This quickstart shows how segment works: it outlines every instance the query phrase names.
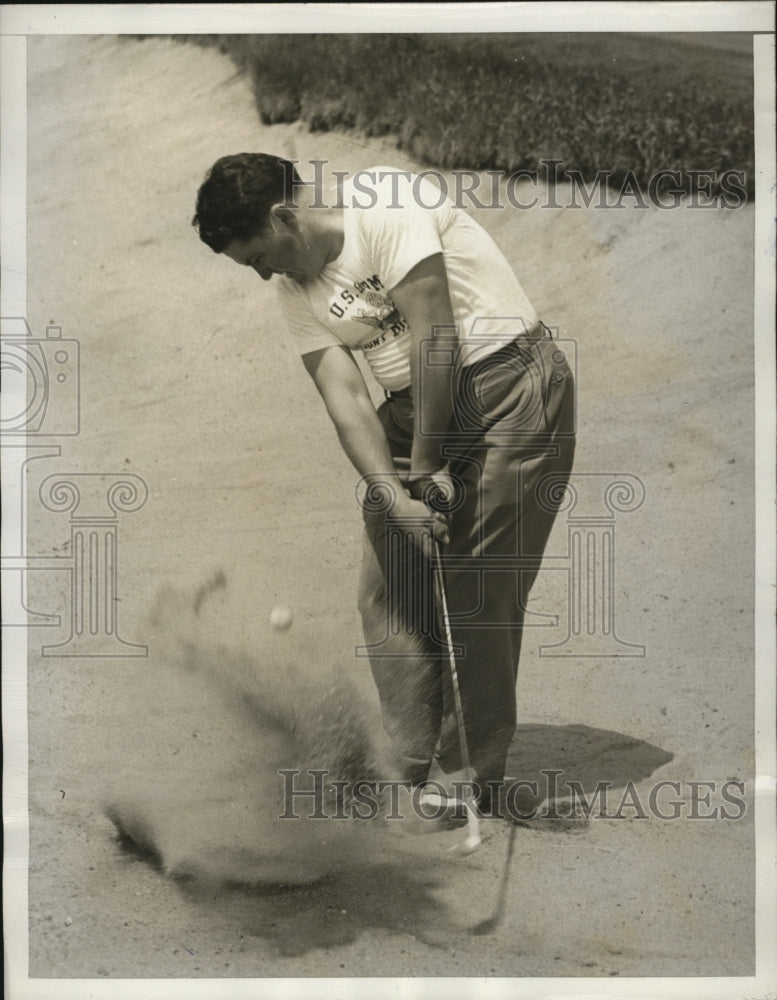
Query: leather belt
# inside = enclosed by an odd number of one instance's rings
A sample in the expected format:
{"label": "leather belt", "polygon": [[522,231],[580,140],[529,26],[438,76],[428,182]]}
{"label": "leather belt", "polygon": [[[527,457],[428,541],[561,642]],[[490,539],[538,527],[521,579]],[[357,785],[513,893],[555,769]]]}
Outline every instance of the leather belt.
{"label": "leather belt", "polygon": [[[521,343],[534,342],[546,338],[552,339],[552,331],[542,321],[538,321],[536,325],[529,331],[519,334],[511,341],[497,348],[492,354],[480,359],[480,362],[485,362],[492,356],[496,357],[506,351],[520,349]],[[399,390],[384,390],[386,400],[390,401],[394,399],[407,399],[412,397],[411,385]]]}

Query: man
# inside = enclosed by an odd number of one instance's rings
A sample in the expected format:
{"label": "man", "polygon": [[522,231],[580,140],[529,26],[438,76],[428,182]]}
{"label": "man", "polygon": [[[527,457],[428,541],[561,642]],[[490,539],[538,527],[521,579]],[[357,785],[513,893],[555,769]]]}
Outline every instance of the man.
{"label": "man", "polygon": [[[301,182],[292,163],[264,154],[239,154],[218,160],[199,189],[194,222],[204,243],[268,280],[279,274],[279,299],[292,339],[321,395],[344,450],[361,477],[366,540],[358,600],[386,728],[392,738],[403,777],[415,786],[425,783],[433,764],[452,777],[463,768],[447,664],[448,654],[433,587],[433,562],[442,549],[446,593],[468,749],[481,805],[487,810],[495,783],[501,782],[516,720],[515,688],[525,606],[572,463],[574,442],[572,374],[500,251],[485,231],[425,178],[379,166],[359,173],[330,197]],[[353,352],[360,349],[387,398],[376,411]],[[447,513],[428,505],[431,484],[449,500]]]}

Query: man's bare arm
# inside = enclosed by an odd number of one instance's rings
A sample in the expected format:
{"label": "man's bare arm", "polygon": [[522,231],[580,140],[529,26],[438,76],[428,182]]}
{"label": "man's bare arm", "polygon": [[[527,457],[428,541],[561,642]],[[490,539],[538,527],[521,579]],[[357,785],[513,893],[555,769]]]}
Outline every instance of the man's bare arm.
{"label": "man's bare arm", "polygon": [[458,340],[450,298],[443,255],[439,253],[420,261],[390,293],[392,300],[411,328],[411,374],[415,412],[414,435],[411,458],[411,478],[437,473],[445,463],[441,449],[451,421],[452,405],[452,379],[453,365],[424,365],[424,346],[433,338],[436,349],[457,350]]}
{"label": "man's bare arm", "polygon": [[332,346],[303,356],[303,361],[321,395],[345,453],[367,484],[375,489],[385,489],[392,502],[387,512],[395,519],[413,524],[408,530],[415,534],[420,523],[425,523],[427,530],[434,525],[435,534],[443,541],[447,539],[447,525],[443,519],[431,517],[425,505],[410,498],[401,485],[387,441],[361,372],[346,347]]}

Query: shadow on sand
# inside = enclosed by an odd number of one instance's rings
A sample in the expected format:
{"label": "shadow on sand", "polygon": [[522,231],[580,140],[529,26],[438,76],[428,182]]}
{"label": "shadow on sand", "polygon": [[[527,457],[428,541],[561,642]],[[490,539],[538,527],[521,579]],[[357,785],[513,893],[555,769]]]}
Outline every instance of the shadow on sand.
{"label": "shadow on sand", "polygon": [[[674,758],[672,753],[640,739],[617,732],[576,724],[561,726],[534,724],[518,725],[508,756],[507,773],[524,780],[537,782],[539,790],[553,799],[570,795],[569,782],[577,782],[586,795],[593,793],[599,783],[606,782],[614,789],[623,788],[630,782],[637,784]],[[550,772],[561,772],[554,777],[549,777]]]}
{"label": "shadow on sand", "polygon": [[429,947],[442,947],[454,932],[460,934],[465,929],[453,923],[446,906],[432,895],[441,884],[439,873],[428,861],[361,865],[329,874],[310,885],[210,886],[196,880],[180,880],[180,889],[192,900],[203,906],[218,908],[221,917],[236,926],[244,936],[264,939],[275,953],[285,956],[299,956],[316,949],[340,947],[354,942],[371,929],[382,929],[416,938]]}

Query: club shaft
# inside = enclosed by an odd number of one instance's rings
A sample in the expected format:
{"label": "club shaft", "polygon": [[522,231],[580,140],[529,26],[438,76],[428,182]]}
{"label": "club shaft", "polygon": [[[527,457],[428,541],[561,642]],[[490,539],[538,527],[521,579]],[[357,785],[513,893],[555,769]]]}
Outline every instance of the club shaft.
{"label": "club shaft", "polygon": [[[472,785],[473,777],[466,734],[463,710],[448,610],[448,605],[445,586],[439,542],[435,538],[433,542],[434,560],[434,569],[440,615],[447,647],[450,671],[450,676],[459,741],[461,760],[468,780]],[[471,789],[468,797],[473,798]]]}

